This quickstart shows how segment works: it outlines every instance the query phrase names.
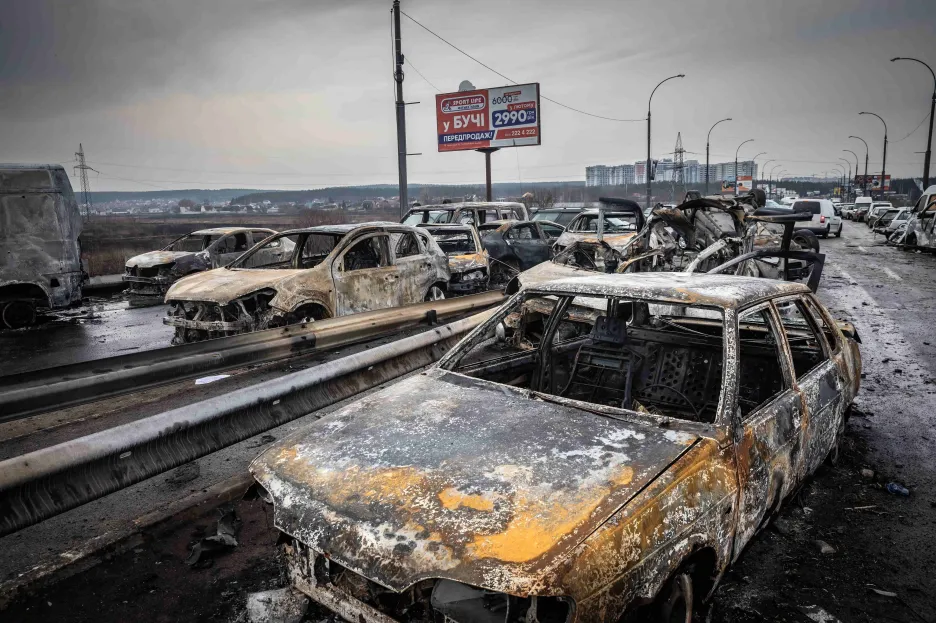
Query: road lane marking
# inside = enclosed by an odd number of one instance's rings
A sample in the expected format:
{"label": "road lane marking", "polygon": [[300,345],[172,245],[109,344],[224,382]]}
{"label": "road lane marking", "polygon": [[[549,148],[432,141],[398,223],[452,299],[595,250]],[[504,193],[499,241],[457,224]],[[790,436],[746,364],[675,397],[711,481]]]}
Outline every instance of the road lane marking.
{"label": "road lane marking", "polygon": [[886,267],[882,267],[882,269],[888,276],[897,281],[902,281],[902,278],[896,273],[890,269]]}

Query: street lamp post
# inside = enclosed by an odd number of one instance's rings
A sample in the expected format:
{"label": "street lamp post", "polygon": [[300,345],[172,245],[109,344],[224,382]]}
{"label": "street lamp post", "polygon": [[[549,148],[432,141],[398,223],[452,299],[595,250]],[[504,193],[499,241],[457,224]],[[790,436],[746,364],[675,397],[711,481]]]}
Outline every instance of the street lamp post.
{"label": "street lamp post", "polygon": [[651,108],[652,98],[658,88],[664,83],[672,79],[685,77],[684,73],[669,77],[663,80],[654,88],[648,101],[647,132],[647,157],[645,170],[646,174],[646,189],[647,191],[646,204],[647,212],[651,208],[652,180],[651,147]]}
{"label": "street lamp post", "polygon": [[[842,150],[851,154],[855,157],[855,176],[857,176],[859,168],[859,159],[857,154],[851,150],[847,149]],[[849,195],[851,194],[851,190],[853,190],[853,184],[854,178],[850,175],[849,186]]]}
{"label": "street lamp post", "polygon": [[705,195],[709,195],[710,157],[710,136],[713,129],[719,124],[726,121],[731,121],[733,118],[727,118],[719,121],[712,125],[708,133],[706,145],[706,162],[705,185]]}
{"label": "street lamp post", "polygon": [[838,179],[836,183],[840,183],[844,186],[844,181],[846,174],[846,170],[844,166],[842,164],[836,163],[835,167],[836,166],[840,168],[841,174]]}
{"label": "street lamp post", "polygon": [[858,114],[863,115],[868,114],[876,117],[881,121],[884,126],[885,131],[884,138],[884,142],[882,162],[882,170],[880,183],[882,196],[885,194],[886,186],[886,160],[888,140],[887,135],[887,128],[886,123],[881,116],[875,113],[867,112],[861,112]]}
{"label": "street lamp post", "polygon": [[751,185],[752,191],[756,186],[756,158],[763,155],[766,155],[767,152],[761,152],[751,158],[753,165],[751,172],[752,181]]}
{"label": "street lamp post", "polygon": [[735,196],[739,195],[738,194],[738,156],[740,148],[745,144],[754,141],[754,139],[748,139],[740,144],[736,150],[736,154],[734,166],[734,184]]}
{"label": "street lamp post", "polygon": [[[774,182],[773,181],[773,175],[774,173],[777,169],[782,167],[782,164],[776,164],[771,170],[769,174],[769,179],[768,184],[769,188],[773,186]],[[776,194],[775,192],[772,194]]]}
{"label": "street lamp post", "polygon": [[924,162],[923,183],[924,191],[929,185],[929,176],[931,160],[931,150],[932,144],[934,123],[933,119],[936,112],[936,72],[926,63],[919,59],[907,57],[895,57],[890,61],[905,60],[914,61],[923,65],[928,69],[933,76],[934,82],[934,88],[931,100],[931,106],[929,118],[929,132]]}
{"label": "street lamp post", "polygon": [[862,185],[863,195],[867,197],[867,189],[868,167],[868,159],[869,149],[866,141],[862,138],[854,135],[850,135],[849,138],[860,140],[865,145],[866,149],[866,154],[864,168],[864,173]]}
{"label": "street lamp post", "polygon": [[851,176],[851,163],[849,159],[839,157],[839,159],[847,164],[848,172],[848,177],[843,179],[843,190],[845,193],[845,198],[847,199],[849,193],[848,186],[848,182],[845,180],[849,180]]}
{"label": "street lamp post", "polygon": [[[767,165],[771,163],[776,161],[776,159],[771,159],[766,161],[763,165],[762,170],[766,175],[767,171]],[[770,189],[769,184],[768,182],[767,195],[768,198],[770,193],[769,194]]]}

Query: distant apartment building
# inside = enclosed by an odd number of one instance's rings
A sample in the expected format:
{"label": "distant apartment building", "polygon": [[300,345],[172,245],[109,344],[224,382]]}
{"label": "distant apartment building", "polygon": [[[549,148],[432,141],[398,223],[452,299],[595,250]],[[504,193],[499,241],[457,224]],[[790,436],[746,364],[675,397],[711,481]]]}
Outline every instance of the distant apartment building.
{"label": "distant apartment building", "polygon": [[609,186],[621,186],[634,183],[634,165],[598,165],[586,167],[586,186],[590,187]]}
{"label": "distant apartment building", "polygon": [[[641,160],[632,165],[598,165],[586,167],[586,186],[619,186],[629,184],[646,184],[646,161]],[[736,176],[734,161],[707,165],[695,160],[687,160],[683,162],[681,178],[685,184],[703,184],[706,180],[706,166],[708,166],[709,182],[734,181]],[[678,167],[672,158],[655,159],[654,182],[676,182]],[[739,161],[737,175],[757,177],[758,168],[754,161]]]}

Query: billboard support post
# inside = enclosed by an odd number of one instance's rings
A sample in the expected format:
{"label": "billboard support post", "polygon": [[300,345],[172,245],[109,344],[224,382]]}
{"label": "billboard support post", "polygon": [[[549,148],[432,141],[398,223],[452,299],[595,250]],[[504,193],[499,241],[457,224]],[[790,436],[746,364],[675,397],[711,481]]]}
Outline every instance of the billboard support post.
{"label": "billboard support post", "polygon": [[392,9],[394,29],[394,78],[396,85],[395,103],[397,136],[399,195],[401,217],[405,216],[408,208],[406,129],[405,128],[405,103],[403,97],[403,84],[404,76],[402,67],[404,60],[401,43],[400,8],[400,0],[394,0]]}
{"label": "billboard support post", "polygon": [[486,201],[489,202],[493,201],[492,185],[491,154],[494,152],[499,150],[500,148],[495,147],[493,148],[483,148],[476,150],[485,154],[485,157]]}

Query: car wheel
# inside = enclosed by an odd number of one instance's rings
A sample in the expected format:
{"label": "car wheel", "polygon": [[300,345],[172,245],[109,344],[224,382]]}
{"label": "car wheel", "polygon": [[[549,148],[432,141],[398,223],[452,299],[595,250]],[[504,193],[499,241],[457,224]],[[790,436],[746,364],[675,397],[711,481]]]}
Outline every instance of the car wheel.
{"label": "car wheel", "polygon": [[837,231],[834,235],[835,237],[840,238],[842,234],[843,226],[841,223]]}
{"label": "car wheel", "polygon": [[659,610],[657,619],[658,623],[692,623],[693,607],[693,592],[692,579],[689,573],[682,571],[671,578],[664,590],[659,601]]}
{"label": "car wheel", "polygon": [[428,301],[445,300],[445,293],[443,289],[437,285],[432,285],[426,295],[424,300],[428,302]]}
{"label": "car wheel", "polygon": [[28,326],[34,323],[36,318],[36,312],[35,307],[31,302],[23,301],[10,301],[4,305],[0,313],[3,325],[10,329],[16,329]]}
{"label": "car wheel", "polygon": [[815,252],[820,252],[820,246],[817,236],[808,230],[795,230],[791,240],[805,250],[811,250]]}
{"label": "car wheel", "polygon": [[831,228],[831,226],[828,226],[824,232],[821,235],[822,238],[828,238],[830,234]]}

